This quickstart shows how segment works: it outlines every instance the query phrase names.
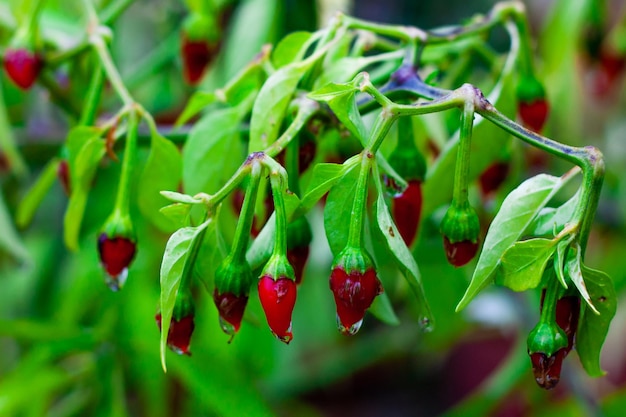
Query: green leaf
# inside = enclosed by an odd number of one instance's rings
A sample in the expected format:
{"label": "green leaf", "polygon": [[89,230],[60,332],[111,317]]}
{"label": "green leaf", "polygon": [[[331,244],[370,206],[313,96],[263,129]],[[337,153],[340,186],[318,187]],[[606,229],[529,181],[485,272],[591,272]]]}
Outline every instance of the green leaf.
{"label": "green leaf", "polygon": [[181,203],[175,203],[164,207],[160,209],[161,213],[168,218],[175,224],[180,228],[185,226],[189,224],[191,206],[189,204]]}
{"label": "green leaf", "polygon": [[166,190],[177,189],[180,184],[182,173],[182,157],[177,147],[171,142],[163,137],[157,132],[153,132],[152,135],[150,153],[145,167],[139,180],[138,195],[138,203],[141,213],[156,226],[163,231],[170,232],[175,229],[175,224],[161,213],[160,209],[167,204],[167,199],[160,194],[160,190]]}
{"label": "green leaf", "polygon": [[344,126],[354,135],[358,138],[364,146],[367,134],[366,129],[356,103],[356,93],[360,91],[358,87],[353,83],[341,84],[332,83],[316,91],[309,94],[308,97],[314,100],[327,103],[335,115]]}
{"label": "green leaf", "polygon": [[260,268],[267,262],[273,251],[275,239],[275,213],[272,214],[258,235],[252,243],[246,253],[246,259],[253,270]]}
{"label": "green leaf", "polygon": [[584,301],[588,304],[589,308],[595,313],[600,314],[593,303],[585,283],[582,270],[581,247],[576,243],[574,246],[570,246],[570,249],[567,254],[567,258],[565,264],[565,269],[569,277],[577,288]]}
{"label": "green leaf", "polygon": [[67,247],[71,250],[78,250],[78,239],[87,200],[92,181],[99,163],[105,153],[105,143],[100,137],[100,132],[97,128],[80,126],[71,130],[67,140],[69,155],[68,161],[71,186],[71,193],[64,219],[64,240]]}
{"label": "green leaf", "polygon": [[298,32],[293,32],[284,37],[277,45],[272,54],[272,62],[275,68],[278,69],[287,65],[301,58],[304,52],[302,49],[308,42],[312,35],[310,32],[302,31],[296,31]]}
{"label": "green leaf", "polygon": [[180,229],[173,234],[168,241],[164,252],[160,270],[160,283],[161,287],[160,304],[162,323],[160,343],[160,353],[162,366],[165,372],[166,370],[165,356],[167,344],[167,337],[179,287],[182,279],[187,274],[191,273],[191,269],[187,262],[190,255],[190,249],[194,241],[210,224],[213,229],[215,226],[214,219],[210,218],[199,226],[195,227],[187,227]]}
{"label": "green leaf", "polygon": [[19,236],[15,230],[12,220],[3,198],[2,193],[0,193],[0,230],[2,231],[0,234],[0,249],[1,249],[10,254],[19,260],[25,262],[30,260],[30,256],[20,239]]}
{"label": "green leaf", "polygon": [[319,201],[344,174],[355,166],[359,158],[350,159],[343,164],[321,163],[315,165],[311,180],[301,200],[301,205],[300,212],[306,213]]}
{"label": "green leaf", "polygon": [[580,192],[578,192],[566,202],[557,208],[544,208],[539,214],[529,229],[532,230],[531,234],[537,236],[554,236],[560,232],[568,222],[572,220],[576,208],[580,199]]}
{"label": "green leaf", "polygon": [[202,191],[210,193],[218,190],[232,175],[243,160],[243,146],[240,139],[240,125],[243,115],[243,107],[218,109],[206,115],[195,125],[189,135],[183,150],[183,180],[185,192],[195,194]]}
{"label": "green leaf", "polygon": [[59,158],[52,158],[46,165],[36,181],[19,204],[16,215],[16,222],[19,227],[23,228],[30,224],[35,213],[47,193],[57,178],[57,172],[60,162]]}
{"label": "green leaf", "polygon": [[500,269],[496,279],[496,284],[505,286],[514,291],[524,291],[537,287],[541,281],[542,276],[547,263],[554,253],[557,248],[557,240],[552,240],[538,238],[517,242],[508,248],[503,255],[499,267]]}
{"label": "green leaf", "polygon": [[379,179],[378,169],[375,169],[374,179],[378,194],[376,205],[376,223],[385,240],[390,253],[395,260],[399,268],[417,299],[420,324],[424,330],[431,330],[433,323],[433,319],[427,299],[424,292],[420,273],[416,261],[400,234],[390,214],[384,199],[384,192]]}
{"label": "green leaf", "polygon": [[253,107],[250,125],[250,140],[248,148],[248,153],[263,151],[276,140],[283,120],[288,107],[295,93],[296,88],[302,77],[310,66],[309,60],[285,66],[276,71],[266,80],[257,97]]}
{"label": "green leaf", "polygon": [[199,113],[206,107],[216,102],[218,99],[215,93],[213,92],[196,91],[191,97],[187,103],[187,104],[177,119],[174,126],[176,128],[181,126],[188,122],[192,118]]}
{"label": "green leaf", "polygon": [[349,81],[353,78],[360,72],[366,69],[366,67],[379,62],[388,62],[393,63],[396,68],[401,62],[404,55],[404,50],[398,50],[396,51],[369,56],[347,57],[342,57],[326,67],[323,72],[317,79],[315,83],[315,88],[334,82],[340,83]]}
{"label": "green leaf", "polygon": [[544,174],[540,174],[525,181],[506,197],[499,211],[490,225],[484,244],[469,286],[455,310],[460,311],[483,289],[491,282],[505,252],[513,244],[523,235],[535,216],[542,209],[567,181],[572,176],[567,174],[562,177],[556,177]]}
{"label": "green leaf", "polygon": [[576,348],[582,364],[587,373],[591,376],[600,376],[604,374],[600,365],[600,357],[601,349],[609,329],[609,325],[616,312],[617,302],[617,297],[612,280],[607,274],[582,265],[581,269],[592,303],[597,307],[598,315],[585,305],[581,306],[581,316],[576,337]]}
{"label": "green leaf", "polygon": [[559,241],[556,252],[554,265],[557,278],[558,278],[562,286],[566,289],[568,288],[567,280],[565,276],[564,272],[567,250],[570,244],[574,238],[574,235],[571,235],[567,238]]}
{"label": "green leaf", "polygon": [[204,200],[189,195],[171,191],[160,191],[160,193],[164,198],[168,200],[176,203],[191,204],[202,204]]}
{"label": "green leaf", "polygon": [[386,292],[384,292],[377,296],[368,310],[371,313],[381,321],[389,325],[396,326],[400,324],[400,321],[395,312],[392,305]]}
{"label": "green leaf", "polygon": [[349,169],[336,183],[331,189],[326,200],[324,212],[324,226],[328,242],[333,255],[337,255],[346,245],[348,240],[349,223],[352,217],[352,211],[356,184],[359,173],[359,169]]}

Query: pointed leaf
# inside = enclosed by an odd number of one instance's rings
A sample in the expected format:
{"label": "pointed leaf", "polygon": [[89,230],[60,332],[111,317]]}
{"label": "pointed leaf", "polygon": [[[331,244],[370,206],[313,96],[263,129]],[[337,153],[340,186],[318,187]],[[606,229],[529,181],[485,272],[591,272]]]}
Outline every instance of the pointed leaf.
{"label": "pointed leaf", "polygon": [[342,176],[331,189],[326,200],[324,212],[324,226],[327,239],[333,255],[336,255],[347,245],[349,226],[352,216],[353,203],[355,195],[355,191],[359,170],[352,168]]}
{"label": "pointed leaf", "polygon": [[339,120],[354,136],[358,138],[361,144],[365,144],[366,134],[366,129],[356,103],[356,93],[360,91],[357,86],[351,83],[341,84],[332,83],[308,95],[311,99],[327,103],[335,115]]}
{"label": "pointed leaf", "polygon": [[567,259],[565,265],[565,270],[572,281],[577,288],[581,296],[595,314],[600,314],[594,305],[590,295],[587,289],[583,275],[582,268],[581,250],[579,245],[575,244],[574,246],[570,246],[570,250],[568,252]]}
{"label": "pointed leaf", "polygon": [[187,204],[201,204],[204,202],[200,199],[186,194],[170,191],[160,191],[160,194],[166,199],[173,202]]}
{"label": "pointed leaf", "polygon": [[562,286],[567,289],[568,287],[567,280],[564,273],[565,267],[565,262],[567,254],[567,250],[574,237],[573,234],[566,239],[561,240],[557,245],[557,249],[556,254],[554,265],[556,274]]}
{"label": "pointed leaf", "polygon": [[175,203],[164,207],[160,209],[161,213],[172,221],[176,225],[180,228],[188,225],[189,223],[191,206],[189,204],[181,203]]}
{"label": "pointed leaf", "polygon": [[176,228],[174,223],[160,212],[160,209],[167,204],[167,199],[160,194],[160,190],[167,190],[176,189],[179,187],[182,175],[182,157],[177,147],[171,142],[156,132],[152,132],[150,153],[144,169],[139,180],[138,195],[138,203],[141,213],[156,226],[161,230],[167,232],[171,232]]}
{"label": "pointed leaf", "polygon": [[609,276],[603,272],[592,269],[582,265],[581,270],[593,304],[597,307],[598,315],[585,305],[581,305],[581,316],[576,337],[576,348],[582,364],[587,373],[591,376],[600,376],[604,374],[600,365],[600,357],[601,349],[609,329],[610,324],[616,312],[617,304],[617,297],[613,282]]}
{"label": "pointed leaf", "polygon": [[553,196],[567,181],[572,176],[567,174],[562,177],[556,177],[544,174],[540,174],[525,181],[506,197],[499,211],[490,225],[478,262],[469,286],[455,310],[460,311],[483,289],[491,282],[505,252],[513,244],[523,235],[535,216],[550,200]]}
{"label": "pointed leaf", "polygon": [[375,181],[378,194],[376,205],[376,222],[379,229],[385,239],[389,252],[395,260],[399,268],[417,299],[419,315],[420,315],[420,324],[424,330],[431,330],[433,323],[433,318],[426,298],[421,280],[421,276],[416,261],[400,234],[389,212],[387,205],[384,200],[384,192],[379,179],[378,170],[375,168]]}
{"label": "pointed leaf", "polygon": [[182,279],[187,274],[191,273],[192,269],[188,262],[190,254],[190,249],[194,241],[208,226],[215,227],[212,217],[197,227],[187,227],[180,229],[173,234],[168,241],[164,253],[160,270],[160,283],[161,287],[160,304],[162,322],[160,344],[160,351],[162,367],[166,371],[165,357],[167,342],[167,337],[179,287]]}
{"label": "pointed leaf", "polygon": [[272,62],[275,68],[278,69],[287,65],[293,62],[303,55],[302,49],[308,42],[312,35],[310,32],[302,31],[296,31],[298,32],[293,32],[284,37],[278,44],[272,53]]}
{"label": "pointed leaf", "polygon": [[304,194],[301,201],[301,211],[305,213],[309,211],[331,188],[346,172],[354,167],[357,161],[356,159],[352,161],[347,161],[343,164],[321,163],[315,165],[311,181],[308,186],[307,190]]}
{"label": "pointed leaf", "polygon": [[310,66],[306,61],[304,62],[291,64],[283,67],[271,75],[263,85],[254,103],[250,124],[250,139],[248,149],[248,153],[263,151],[276,140],[288,107],[295,93],[296,88],[302,77]]}
{"label": "pointed leaf", "polygon": [[71,187],[71,193],[64,219],[64,240],[67,247],[71,250],[77,250],[79,233],[91,184],[99,163],[105,153],[105,143],[100,137],[100,131],[94,128],[81,126],[73,129],[69,134],[67,144],[69,155],[68,159]]}
{"label": "pointed leaf", "polygon": [[503,255],[500,264],[500,274],[497,275],[496,284],[505,286],[514,291],[524,291],[537,287],[541,281],[542,276],[547,263],[554,253],[556,249],[557,241],[546,239],[532,239],[518,242],[508,248]]}

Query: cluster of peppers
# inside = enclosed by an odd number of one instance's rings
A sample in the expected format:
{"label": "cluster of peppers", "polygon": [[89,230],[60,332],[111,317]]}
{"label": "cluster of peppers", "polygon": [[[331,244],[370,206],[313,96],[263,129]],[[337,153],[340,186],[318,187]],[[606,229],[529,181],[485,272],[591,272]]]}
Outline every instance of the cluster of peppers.
{"label": "cluster of peppers", "polygon": [[[312,238],[311,227],[304,215],[286,224],[280,181],[271,181],[273,199],[266,199],[266,211],[276,213],[277,236],[273,253],[256,281],[260,300],[272,333],[283,342],[288,343],[293,339],[291,319],[298,288],[303,276]],[[528,336],[528,350],[537,384],[550,390],[559,381],[562,362],[573,347],[580,311],[580,297],[564,293],[554,278],[542,294],[541,320]],[[216,270],[213,299],[219,314],[221,328],[232,338],[240,329],[251,288],[255,280],[254,274],[244,255],[250,238],[257,235],[260,229],[253,214],[258,193],[260,171],[256,176],[250,176],[242,203],[236,205],[242,214],[237,225],[235,245]],[[338,328],[342,334],[353,335],[359,330],[365,313],[383,289],[371,257],[362,245],[348,245],[334,258],[328,283],[335,301]],[[389,165],[408,183],[402,191],[389,179],[388,187],[393,190],[391,209],[394,220],[407,246],[412,246],[419,231],[422,203],[422,184],[426,178],[427,162],[413,139],[410,118],[406,117],[398,120],[398,144],[388,158]],[[136,254],[137,244],[127,206],[115,210],[105,224],[97,242],[101,263],[107,275],[107,283],[115,291],[124,285],[128,269]],[[455,196],[441,223],[444,250],[450,264],[460,267],[471,261],[478,251],[480,227],[477,212],[467,203],[467,189]],[[203,15],[194,13],[186,22],[182,31],[181,48],[185,80],[192,85],[198,83],[219,47],[218,36],[210,31],[215,25]],[[518,116],[525,127],[537,133],[542,130],[548,116],[549,108],[544,87],[531,73],[523,74],[517,88]],[[32,47],[32,41],[21,41],[4,52],[3,65],[8,77],[20,88],[27,89],[33,85],[44,65],[43,59]],[[190,354],[189,346],[194,327],[194,304],[190,289],[187,285],[178,291],[167,338],[167,345],[179,354]],[[489,196],[499,188],[508,173],[508,162],[499,160],[487,168],[478,180],[483,196]],[[308,168],[315,153],[315,136],[310,134],[298,147],[299,171],[291,174],[296,177]],[[69,195],[71,182],[67,162],[63,160],[58,167],[58,177]],[[161,327],[161,313],[156,315],[157,325]],[[460,146],[458,158],[465,158],[464,151]],[[471,130],[472,120],[462,120]],[[136,134],[136,126],[128,132]],[[277,160],[285,164],[280,155]]]}

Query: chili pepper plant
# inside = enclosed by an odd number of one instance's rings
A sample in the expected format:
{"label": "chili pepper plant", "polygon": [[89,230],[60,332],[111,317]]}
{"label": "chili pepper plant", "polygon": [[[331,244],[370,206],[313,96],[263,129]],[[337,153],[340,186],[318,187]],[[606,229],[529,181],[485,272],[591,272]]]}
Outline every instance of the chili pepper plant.
{"label": "chili pepper plant", "polygon": [[[269,349],[282,354],[316,338],[358,344],[383,326],[406,326],[417,340],[445,329],[454,309],[459,315],[492,286],[508,288],[510,296],[527,298],[526,343],[514,345],[515,357],[525,356],[522,375],[547,390],[569,376],[561,373],[573,351],[589,376],[603,376],[599,357],[618,301],[612,279],[585,260],[605,174],[605,159],[598,147],[570,144],[557,127],[542,135],[558,102],[551,99],[537,63],[526,10],[521,2],[504,2],[457,25],[435,29],[380,23],[337,12],[321,29],[287,33],[272,44],[263,44],[247,62],[235,59],[237,45],[226,42],[230,19],[241,19],[249,2],[191,2],[173,9],[181,22],[146,61],[178,81],[179,106],[154,105],[150,94],[136,87],[148,73],[125,76],[116,61],[117,23],[133,1],[93,2],[86,0],[76,4],[83,30],[70,46],[59,40],[65,29],[46,27],[55,9],[43,1],[25,2],[3,38],[4,87],[26,95],[44,91],[64,118],[64,138],[28,190],[10,202],[16,225],[24,229],[35,219],[49,189],[61,184],[67,195],[59,241],[88,265],[89,279],[67,292],[116,305],[84,335],[79,324],[52,329],[47,343],[59,338],[59,351],[51,343],[45,352],[56,361],[29,358],[54,374],[63,360],[78,360],[96,350],[106,361],[85,359],[80,374],[104,374],[108,385],[120,387],[125,372],[118,361],[123,345],[108,345],[117,319],[127,322],[124,332],[146,352],[148,363],[130,365],[141,379],[173,361],[174,374],[202,393],[216,388],[217,380],[203,386],[203,368],[217,368],[218,364],[196,367],[193,363],[226,360],[229,371],[206,371],[236,385],[248,360],[255,372],[268,373],[263,362],[249,357],[237,365],[226,351],[238,349],[251,356]],[[9,129],[0,143],[8,176],[23,182],[32,155],[22,154]],[[217,399],[208,401],[217,414],[267,412],[265,402],[251,386],[242,383],[243,395],[256,400],[230,409]],[[441,317],[439,300],[449,278],[460,271],[469,278],[461,294]],[[527,177],[521,155],[535,152],[562,162]],[[25,263],[30,257],[9,223],[3,249]],[[420,274],[421,249],[435,241],[440,265]],[[98,315],[95,306],[73,305],[53,316]],[[127,407],[125,395],[114,389],[107,392],[114,407]],[[139,395],[167,386],[167,374],[154,380],[155,387],[140,389]],[[506,48],[494,49],[488,39],[493,32],[505,40]],[[75,392],[78,409],[86,408],[90,393]],[[75,376],[51,378],[56,387],[67,386]],[[161,415],[157,405],[145,405],[146,415]],[[240,66],[220,73],[228,57]],[[303,325],[305,316],[315,316],[317,326]],[[65,398],[49,388],[47,399]],[[168,357],[168,347],[185,358]],[[337,328],[337,336],[328,336],[329,328]]]}

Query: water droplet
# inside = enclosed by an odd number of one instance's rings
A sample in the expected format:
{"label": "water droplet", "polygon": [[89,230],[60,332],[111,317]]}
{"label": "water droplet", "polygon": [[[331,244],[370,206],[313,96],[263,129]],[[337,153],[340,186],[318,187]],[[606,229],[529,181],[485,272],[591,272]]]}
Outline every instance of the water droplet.
{"label": "water droplet", "polygon": [[430,318],[425,316],[422,316],[418,321],[419,326],[421,331],[425,333],[431,332],[433,329],[433,324]]}
{"label": "water droplet", "polygon": [[344,335],[346,335],[351,336],[356,334],[359,330],[363,322],[363,318],[349,327],[346,327],[342,324],[340,319],[338,315],[336,315],[337,327],[340,332]]}
{"label": "water droplet", "polygon": [[272,329],[272,333],[277,339],[286,344],[289,344],[293,339],[292,328],[292,324],[290,321],[289,327],[286,332],[282,335],[280,335],[276,334]]}
{"label": "water droplet", "polygon": [[230,336],[228,343],[231,343],[236,333],[235,328],[232,324],[225,320],[220,316],[219,319],[220,326],[223,332]]}
{"label": "water droplet", "polygon": [[128,268],[124,268],[117,276],[112,276],[105,272],[105,283],[112,291],[116,292],[123,288],[128,276]]}

